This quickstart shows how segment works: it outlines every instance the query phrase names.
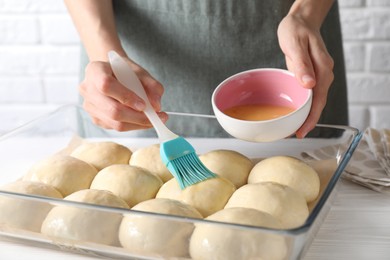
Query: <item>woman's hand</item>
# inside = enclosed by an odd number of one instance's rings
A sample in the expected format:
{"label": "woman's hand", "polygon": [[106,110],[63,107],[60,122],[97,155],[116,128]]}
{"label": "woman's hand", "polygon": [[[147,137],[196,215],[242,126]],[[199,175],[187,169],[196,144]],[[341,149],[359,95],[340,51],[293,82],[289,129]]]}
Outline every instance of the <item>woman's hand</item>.
{"label": "woman's hand", "polygon": [[[134,93],[119,83],[114,76],[109,63],[107,53],[113,50],[122,56],[127,57],[123,48],[116,30],[112,1],[80,0],[65,0],[66,5],[86,50],[90,61],[86,68],[84,81],[79,85],[79,91],[84,100],[83,107],[91,116],[95,124],[108,129],[114,129],[120,131],[125,131],[139,129],[150,128],[151,124],[142,111],[145,107],[145,102]],[[163,91],[162,85],[157,81],[144,69],[126,57],[130,66],[136,74],[144,87],[150,102],[156,111],[160,111],[160,102]],[[166,113],[162,112],[157,113],[164,122],[168,117]]]}
{"label": "woman's hand", "polygon": [[[144,101],[133,92],[125,87],[116,79],[108,62],[94,61],[96,62],[90,62],[86,68],[85,74],[85,78],[79,87],[79,92],[84,99],[83,106],[86,111],[90,114],[94,123],[107,129],[114,129],[118,131],[123,131],[150,128],[151,124],[143,112],[145,105]],[[148,72],[138,65],[129,60],[129,64],[137,75],[145,89],[150,102],[156,111],[160,111],[161,108],[160,103],[161,97],[164,91],[162,85],[151,76]],[[158,112],[159,117],[165,122],[168,118],[167,114],[163,112]]]}
{"label": "woman's hand", "polygon": [[303,87],[313,89],[313,101],[310,113],[305,122],[296,133],[297,137],[302,138],[311,130],[314,128],[320,117],[323,109],[326,104],[328,90],[334,78],[333,69],[334,63],[332,58],[329,54],[324,43],[320,33],[320,27],[322,22],[314,22],[307,17],[296,12],[290,13],[280,22],[278,29],[278,34],[279,44],[282,50],[285,55],[286,63],[288,70],[294,73],[297,79]]}

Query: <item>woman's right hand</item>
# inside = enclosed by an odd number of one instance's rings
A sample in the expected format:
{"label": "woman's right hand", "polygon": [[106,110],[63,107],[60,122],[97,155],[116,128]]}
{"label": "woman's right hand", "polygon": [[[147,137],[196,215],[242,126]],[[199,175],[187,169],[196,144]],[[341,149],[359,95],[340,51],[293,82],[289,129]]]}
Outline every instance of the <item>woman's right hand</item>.
{"label": "woman's right hand", "polygon": [[[79,91],[84,100],[83,107],[90,115],[94,123],[106,129],[114,129],[118,131],[124,131],[149,128],[152,126],[143,112],[145,105],[144,101],[133,92],[125,87],[116,79],[108,62],[94,61],[88,64],[85,71],[85,77],[79,87]],[[159,116],[164,122],[168,119],[168,115],[164,112],[160,112],[161,106],[161,97],[164,91],[162,85],[156,80],[144,69],[128,59],[129,65],[134,71],[143,85],[148,96],[151,104],[154,108]]]}

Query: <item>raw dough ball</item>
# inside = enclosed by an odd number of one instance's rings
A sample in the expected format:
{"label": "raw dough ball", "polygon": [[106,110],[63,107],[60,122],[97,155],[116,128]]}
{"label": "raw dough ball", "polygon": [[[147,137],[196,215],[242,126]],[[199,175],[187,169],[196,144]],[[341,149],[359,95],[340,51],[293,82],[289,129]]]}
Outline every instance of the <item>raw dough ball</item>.
{"label": "raw dough ball", "polygon": [[182,192],[182,191],[178,183],[175,178],[173,178],[162,185],[162,187],[161,187],[156,195],[156,198],[165,198],[177,200],[181,200]]}
{"label": "raw dough ball", "polygon": [[92,182],[91,189],[97,189],[110,191],[127,202],[130,207],[131,207],[142,201],[154,198],[163,183],[158,176],[154,175],[144,168],[133,166],[126,164],[115,164],[102,169],[96,176]]}
{"label": "raw dough ball", "polygon": [[132,165],[144,168],[148,170],[152,173],[160,177],[163,182],[170,180],[173,176],[169,171],[163,162],[160,155],[160,144],[156,144],[150,146],[141,148],[135,151],[132,155],[130,159],[130,165]]}
{"label": "raw dough ball", "polygon": [[[5,195],[0,195],[0,226],[23,229],[32,231],[39,232],[41,228],[41,224],[52,207],[49,203],[29,200],[21,198],[9,197]],[[51,186],[43,183],[24,181],[17,181],[5,185],[0,188],[0,190],[13,192],[48,197],[62,199],[61,193]]]}
{"label": "raw dough ball", "polygon": [[132,154],[132,151],[128,148],[122,145],[112,142],[107,141],[105,142],[93,142],[85,143],[76,148],[70,155],[74,157],[87,162],[93,166],[98,170],[100,170],[110,165],[115,164],[128,164],[129,161]]}
{"label": "raw dough ball", "polygon": [[183,202],[193,206],[201,213],[204,218],[214,213],[223,208],[230,197],[236,189],[233,183],[226,179],[222,177],[217,177],[215,178],[211,178],[206,180],[187,187],[183,190],[181,190],[178,183],[175,178],[172,179],[167,182],[161,187],[156,196],[156,198],[166,198],[179,200]]}
{"label": "raw dough ball", "polygon": [[57,190],[61,192],[64,197],[76,191],[89,188],[91,183],[97,172],[95,168],[89,164],[76,158],[66,155],[54,155],[40,161],[34,165],[32,167],[28,173],[23,179],[32,181],[41,182],[54,186]]}
{"label": "raw dough ball", "polygon": [[[110,245],[118,245],[118,230],[122,218],[121,214],[98,210],[84,208],[76,206],[61,205],[53,208],[47,216],[42,225],[41,232],[53,239],[59,238],[86,241]],[[64,198],[64,200],[80,202],[120,208],[128,208],[126,202],[110,192],[101,190],[86,189],[78,191]]]}
{"label": "raw dough ball", "polygon": [[320,180],[316,171],[304,162],[296,158],[285,156],[274,156],[263,160],[256,164],[250,173],[248,179],[248,183],[269,182],[267,181],[276,182],[288,186],[302,193],[308,203],[316,199],[319,193],[320,187]]}
{"label": "raw dough ball", "polygon": [[[234,228],[204,223],[197,223],[194,231],[191,237],[190,244],[190,254],[192,259],[196,260],[200,259],[204,260],[208,259],[212,260],[219,259],[223,260],[250,259],[265,259],[274,260],[285,259],[287,252],[287,246],[283,236],[272,234],[258,230],[250,230]],[[281,228],[280,224],[278,220],[269,214],[258,210],[247,208],[228,208],[217,212],[205,219],[209,220],[271,228]]]}
{"label": "raw dough ball", "polygon": [[247,183],[247,179],[250,172],[254,165],[252,161],[248,158],[242,154],[235,151],[229,150],[215,150],[204,154],[199,157],[203,164],[211,171],[220,176],[224,177],[229,180],[238,188]]}
{"label": "raw dough ball", "polygon": [[281,223],[283,228],[294,228],[303,224],[306,220],[309,214],[308,206],[305,199],[301,193],[287,186],[281,184],[270,182],[262,182],[260,183],[244,185],[235,192],[234,193],[226,204],[225,208],[239,207],[252,208],[266,212],[277,218]]}
{"label": "raw dough ball", "polygon": [[[170,220],[159,218],[155,218],[152,216],[142,216],[135,214],[124,215],[119,232],[119,239],[123,247],[128,249],[134,253],[144,255],[153,255],[161,257],[186,257],[189,253],[189,238],[194,228],[193,223],[176,220]],[[194,218],[202,218],[201,214],[191,206],[176,200],[159,198],[145,201],[138,204],[132,208],[133,210],[150,212]]]}

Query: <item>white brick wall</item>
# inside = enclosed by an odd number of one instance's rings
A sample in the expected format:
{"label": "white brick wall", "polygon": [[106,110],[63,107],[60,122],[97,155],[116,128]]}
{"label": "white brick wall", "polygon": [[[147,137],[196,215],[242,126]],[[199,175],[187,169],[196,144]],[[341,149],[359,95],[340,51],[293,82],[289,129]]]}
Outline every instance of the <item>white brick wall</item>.
{"label": "white brick wall", "polygon": [[383,128],[390,128],[390,0],[339,0],[346,63],[347,69],[348,91],[350,114],[350,124],[361,129],[368,127]]}
{"label": "white brick wall", "polygon": [[77,90],[79,66],[79,38],[64,5],[62,0],[0,0],[0,121],[0,134],[20,125],[38,116],[49,112],[61,105],[68,103],[77,103],[78,95]]}
{"label": "white brick wall", "polygon": [[[79,38],[64,5],[62,0],[0,0],[0,134],[5,132],[41,114],[46,113],[61,105],[69,103],[77,103],[78,95],[77,91],[79,64]],[[367,127],[390,128],[390,0],[339,0],[343,33],[345,56],[347,70],[350,116],[350,124],[363,130]]]}

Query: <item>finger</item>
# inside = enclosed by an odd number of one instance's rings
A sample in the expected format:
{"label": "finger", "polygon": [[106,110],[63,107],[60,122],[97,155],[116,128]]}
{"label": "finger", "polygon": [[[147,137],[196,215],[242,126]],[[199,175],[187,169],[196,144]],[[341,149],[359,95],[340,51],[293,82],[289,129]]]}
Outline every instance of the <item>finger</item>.
{"label": "finger", "polygon": [[144,69],[139,65],[133,61],[129,59],[128,58],[128,63],[135,73],[143,86],[148,97],[148,99],[155,111],[160,111],[161,109],[161,98],[163,94],[164,90],[164,89],[161,83],[156,80],[149,72]]}
{"label": "finger", "polygon": [[112,121],[128,123],[150,127],[151,125],[149,121],[146,117],[144,113],[132,109],[109,97],[103,96],[97,96],[92,100],[84,101],[84,107],[88,113],[98,118],[105,119],[108,121]]}
{"label": "finger", "polygon": [[324,42],[323,42],[321,37],[314,37],[311,41],[310,46],[311,44],[311,53],[310,53],[313,63],[315,67],[316,74],[318,74],[320,78],[321,77],[330,84],[329,82],[332,82],[334,77],[333,72],[334,65],[334,61],[333,59],[328,52]]}
{"label": "finger", "polygon": [[145,109],[145,105],[144,101],[133,92],[124,86],[113,76],[111,68],[108,63],[98,62],[93,62],[95,63],[90,63],[86,70],[86,81],[90,81],[93,88],[88,89],[93,92],[96,91],[100,93],[100,95],[104,95],[112,98],[127,106],[139,111],[143,111]]}
{"label": "finger", "polygon": [[[93,122],[98,125],[106,129],[113,129],[121,132],[125,131],[138,130],[147,129],[151,128],[151,125],[139,125],[131,123],[121,122],[113,120],[109,118],[97,117],[95,117],[91,115]],[[163,113],[162,114],[158,113],[159,117],[162,118],[167,118],[167,114]],[[166,119],[162,120],[166,122]]]}
{"label": "finger", "polygon": [[164,89],[161,83],[151,77],[144,77],[146,78],[141,78],[141,81],[145,88],[148,97],[151,104],[156,111],[160,111],[161,109],[161,98],[163,94],[164,90]]}
{"label": "finger", "polygon": [[79,89],[80,94],[84,99],[84,106],[87,106],[88,112],[91,114],[95,114],[96,117],[98,114],[102,114],[105,110],[109,110],[106,108],[109,106],[115,105],[118,101],[108,96],[104,95],[97,90],[95,86],[94,87],[91,83],[84,81],[80,84]]}
{"label": "finger", "polygon": [[161,109],[161,98],[163,94],[164,90],[164,89],[161,83],[152,77],[148,72],[138,65],[132,62],[131,66],[138,77],[140,81],[143,86],[148,97],[149,101],[155,110],[156,111],[160,111]]}
{"label": "finger", "polygon": [[111,118],[103,113],[100,112],[98,107],[97,107],[93,104],[85,102],[84,104],[84,108],[90,115],[92,119],[95,124],[107,129],[113,129],[119,131],[128,131],[133,130],[150,128],[150,125],[141,125],[130,123],[118,121]]}
{"label": "finger", "polygon": [[290,48],[285,50],[286,60],[288,63],[289,68],[292,68],[292,70],[300,84],[307,88],[312,88],[316,85],[316,80],[314,67],[310,56],[309,49],[309,44],[307,39],[301,40],[303,39],[296,39],[291,41]]}
{"label": "finger", "polygon": [[292,72],[294,73],[294,68],[292,60],[288,57],[287,56],[285,57],[287,69]]}
{"label": "finger", "polygon": [[147,129],[147,127],[140,126],[127,123],[120,122],[114,121],[110,121],[106,119],[103,120],[99,118],[96,118],[92,117],[92,119],[94,123],[95,124],[102,127],[106,129],[112,129],[121,132],[136,130]]}
{"label": "finger", "polygon": [[116,100],[122,104],[131,108],[138,111],[143,111],[146,107],[144,100],[137,95],[137,94],[120,83],[117,79],[112,77],[102,79],[102,82],[98,86],[98,90],[103,94],[112,98]]}
{"label": "finger", "polygon": [[[149,128],[152,126],[150,122],[143,112],[136,111],[132,109],[127,107],[113,99],[106,97],[102,96],[96,99],[96,103],[84,102],[84,109],[92,116],[97,119],[100,119],[101,124],[105,121],[104,127],[121,131],[125,131],[129,130]],[[163,122],[166,122],[168,119],[168,115],[163,112],[159,112],[158,115]]]}
{"label": "finger", "polygon": [[313,91],[313,97],[311,109],[309,114],[303,125],[299,128],[296,134],[298,138],[302,138],[306,136],[316,125],[319,120],[323,110],[326,104],[327,95],[327,91],[323,91],[326,89],[324,88],[318,88],[316,87]]}
{"label": "finger", "polygon": [[311,55],[317,76],[317,83],[313,91],[313,97],[311,110],[309,115],[305,122],[302,126],[297,132],[297,137],[303,137],[307,135],[307,133],[313,129],[319,120],[323,110],[326,104],[328,91],[331,84],[334,78],[333,69],[333,60],[326,50],[325,46],[322,41],[316,40],[313,44],[312,51]]}

